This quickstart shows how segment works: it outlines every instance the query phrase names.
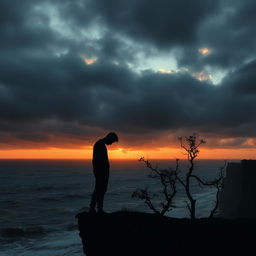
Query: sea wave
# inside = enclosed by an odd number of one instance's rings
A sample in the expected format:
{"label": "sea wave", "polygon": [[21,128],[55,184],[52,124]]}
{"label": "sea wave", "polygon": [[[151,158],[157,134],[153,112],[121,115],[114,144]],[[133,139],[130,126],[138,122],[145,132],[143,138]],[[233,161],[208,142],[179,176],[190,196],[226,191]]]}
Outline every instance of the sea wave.
{"label": "sea wave", "polygon": [[40,192],[43,192],[51,190],[55,190],[59,191],[64,190],[74,189],[75,188],[71,185],[69,186],[41,186],[32,188],[32,190]]}
{"label": "sea wave", "polygon": [[36,226],[32,227],[26,227],[20,228],[22,227],[12,228],[8,228],[1,230],[1,233],[2,237],[7,238],[16,238],[16,239],[24,237],[32,238],[40,236],[46,235],[47,233],[42,226]]}
{"label": "sea wave", "polygon": [[[64,201],[60,199],[62,198],[52,197],[41,197],[43,198],[39,198],[39,202],[40,201],[45,202],[57,202]],[[38,199],[34,199],[37,201]]]}
{"label": "sea wave", "polygon": [[70,194],[63,196],[63,198],[68,199],[78,199],[85,198],[86,195],[76,194]]}
{"label": "sea wave", "polygon": [[4,205],[4,206],[11,207],[15,207],[15,208],[20,206],[21,205],[19,201],[13,200],[2,200],[4,201],[0,201],[0,203]]}
{"label": "sea wave", "polygon": [[39,187],[33,189],[36,191],[43,191],[52,190],[59,189],[57,187],[51,186],[43,186]]}
{"label": "sea wave", "polygon": [[66,230],[69,231],[73,231],[78,229],[78,228],[77,224],[70,224],[66,226]]}
{"label": "sea wave", "polygon": [[45,209],[42,209],[41,212],[50,214],[55,213],[53,214],[64,215],[68,215],[73,214],[73,211],[68,209],[69,208],[49,208]]}
{"label": "sea wave", "polygon": [[59,196],[43,197],[39,198],[40,201],[47,202],[62,202],[66,200],[68,200],[83,199],[87,197],[87,195],[75,194],[66,194],[68,195]]}
{"label": "sea wave", "polygon": [[1,195],[10,195],[23,193],[26,189],[25,187],[17,187],[19,188],[15,187],[16,188],[12,187],[7,188],[9,189],[1,189],[0,192]]}

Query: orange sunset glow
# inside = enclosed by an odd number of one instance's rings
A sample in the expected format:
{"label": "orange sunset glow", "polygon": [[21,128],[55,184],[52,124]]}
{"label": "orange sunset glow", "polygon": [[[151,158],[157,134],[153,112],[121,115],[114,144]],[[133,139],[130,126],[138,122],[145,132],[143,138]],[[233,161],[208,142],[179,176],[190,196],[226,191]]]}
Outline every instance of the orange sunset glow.
{"label": "orange sunset glow", "polygon": [[96,57],[94,58],[88,58],[84,55],[81,55],[81,57],[86,65],[91,65],[95,63],[98,59]]}
{"label": "orange sunset glow", "polygon": [[198,50],[200,54],[203,54],[201,55],[206,56],[212,53],[212,50],[210,48],[204,47],[206,48],[201,48]]}
{"label": "orange sunset glow", "polygon": [[[92,147],[88,147],[84,149],[61,149],[57,148],[39,149],[30,149],[24,150],[20,149],[14,150],[0,150],[1,159],[91,159],[92,155]],[[165,147],[154,149],[147,149],[131,150],[123,148],[119,148],[111,149],[111,147],[108,147],[109,157],[111,159],[138,159],[141,157],[152,159],[175,159],[177,158],[182,159],[187,158],[181,148],[171,148]],[[211,149],[202,147],[199,155],[198,159],[241,159],[245,158],[250,159],[254,159],[256,155],[256,149],[225,149],[215,148]]]}

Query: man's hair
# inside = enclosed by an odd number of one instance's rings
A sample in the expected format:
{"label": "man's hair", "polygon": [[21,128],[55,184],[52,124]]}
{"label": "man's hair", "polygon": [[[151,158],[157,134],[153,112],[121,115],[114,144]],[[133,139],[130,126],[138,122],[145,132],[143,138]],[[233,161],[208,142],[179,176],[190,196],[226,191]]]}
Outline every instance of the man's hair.
{"label": "man's hair", "polygon": [[112,132],[111,132],[107,134],[106,138],[110,139],[115,142],[118,142],[118,137],[116,133]]}

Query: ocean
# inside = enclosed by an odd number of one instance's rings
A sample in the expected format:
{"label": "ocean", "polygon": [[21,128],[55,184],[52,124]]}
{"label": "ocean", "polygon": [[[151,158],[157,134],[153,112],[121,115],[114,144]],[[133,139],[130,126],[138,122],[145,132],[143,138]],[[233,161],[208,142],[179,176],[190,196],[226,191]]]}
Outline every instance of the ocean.
{"label": "ocean", "polygon": [[[94,185],[94,179],[91,166],[91,161],[87,160],[0,160],[0,256],[82,256],[82,246],[77,227],[77,222],[75,215],[80,212],[88,209],[90,198]],[[131,194],[138,188],[148,187],[152,192],[156,193],[160,191],[161,187],[158,181],[148,177],[149,171],[142,162],[135,160],[112,160],[108,190],[105,196],[104,209],[109,212],[124,210],[151,212],[142,200],[131,198]],[[197,217],[204,217],[208,216],[214,204],[216,192],[214,188],[200,188],[197,183],[192,183],[193,195],[197,200]],[[220,166],[225,162],[221,160],[197,160],[195,172],[207,181],[216,177]],[[171,211],[166,215],[178,218],[188,217],[185,194],[182,188],[178,185],[178,193],[174,201],[176,207]],[[159,168],[175,167],[175,162],[171,160],[152,160],[152,164],[158,164]],[[181,163],[181,169],[186,170],[188,164],[184,159]],[[158,205],[161,201],[161,197],[156,197],[154,203]]]}

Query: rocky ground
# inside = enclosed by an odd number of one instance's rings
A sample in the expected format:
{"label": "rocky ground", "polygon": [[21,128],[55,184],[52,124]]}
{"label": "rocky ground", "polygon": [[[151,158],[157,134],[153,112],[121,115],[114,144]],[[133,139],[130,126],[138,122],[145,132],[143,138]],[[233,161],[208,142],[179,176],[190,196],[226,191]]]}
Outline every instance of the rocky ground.
{"label": "rocky ground", "polygon": [[108,214],[101,215],[84,212],[77,215],[79,230],[83,245],[84,251],[87,256],[102,255],[143,255],[147,256],[156,255],[224,255],[228,256],[236,253],[236,255],[256,255],[256,244],[255,240],[256,234],[256,221],[252,220],[244,219],[229,220],[225,219],[199,219],[195,220],[185,219],[177,219],[145,213],[133,212],[115,212]]}

